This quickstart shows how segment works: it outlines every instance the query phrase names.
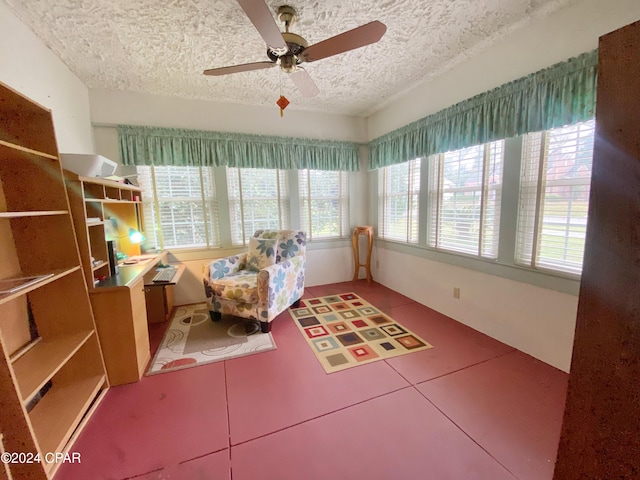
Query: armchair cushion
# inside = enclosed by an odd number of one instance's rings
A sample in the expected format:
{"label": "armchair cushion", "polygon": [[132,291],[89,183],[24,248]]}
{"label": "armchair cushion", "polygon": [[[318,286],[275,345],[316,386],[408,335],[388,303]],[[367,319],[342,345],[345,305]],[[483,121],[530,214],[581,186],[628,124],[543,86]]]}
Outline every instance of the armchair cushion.
{"label": "armchair cushion", "polygon": [[254,234],[254,238],[262,238],[275,239],[277,243],[276,256],[276,263],[277,263],[301,254],[304,256],[306,248],[306,233],[302,231],[288,230],[257,230]]}
{"label": "armchair cushion", "polygon": [[248,270],[241,270],[216,280],[212,285],[213,293],[222,298],[242,303],[255,303],[258,301],[257,284],[257,272]]}
{"label": "armchair cushion", "polygon": [[247,252],[242,254],[233,256],[213,261],[209,266],[207,276],[213,280],[220,279],[227,275],[236,273],[245,267]]}
{"label": "armchair cushion", "polygon": [[249,245],[247,257],[247,270],[259,271],[276,263],[276,257],[275,250],[277,239],[273,238],[272,239],[251,237],[249,241]]}
{"label": "armchair cushion", "polygon": [[279,241],[277,251],[277,262],[281,262],[292,258],[300,253],[303,241],[302,237],[298,234],[301,232],[291,231],[286,231]]}

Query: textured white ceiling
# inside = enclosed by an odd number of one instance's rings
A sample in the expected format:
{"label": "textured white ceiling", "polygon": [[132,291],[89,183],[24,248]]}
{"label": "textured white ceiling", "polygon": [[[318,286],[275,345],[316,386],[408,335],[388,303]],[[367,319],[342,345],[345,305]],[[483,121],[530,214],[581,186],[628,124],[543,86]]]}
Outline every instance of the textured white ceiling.
{"label": "textured white ceiling", "polygon": [[[203,76],[203,69],[267,60],[265,43],[235,0],[3,0],[89,88],[104,88],[244,104],[273,106],[280,93],[280,71],[275,68],[220,77]],[[380,42],[360,49],[304,65],[322,92],[316,98],[303,98],[283,73],[282,92],[292,102],[288,108],[364,116],[374,112],[395,96],[419,82],[435,77],[536,18],[544,17],[573,0],[289,0],[266,0],[274,16],[279,5],[290,4],[298,10],[298,20],[290,29],[312,44],[374,20],[386,23],[387,31]]]}

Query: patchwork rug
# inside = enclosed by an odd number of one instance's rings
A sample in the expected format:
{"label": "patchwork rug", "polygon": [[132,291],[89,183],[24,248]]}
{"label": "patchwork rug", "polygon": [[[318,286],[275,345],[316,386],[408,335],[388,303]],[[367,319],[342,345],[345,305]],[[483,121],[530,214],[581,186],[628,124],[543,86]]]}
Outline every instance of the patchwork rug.
{"label": "patchwork rug", "polygon": [[220,322],[212,322],[206,304],[201,304],[178,307],[150,366],[146,375],[166,372],[234,358],[275,349],[276,346],[271,333],[265,334],[261,332],[259,322],[224,315]]}
{"label": "patchwork rug", "polygon": [[355,366],[431,348],[430,344],[354,293],[334,295],[302,300],[299,308],[290,308],[289,310],[296,324],[326,372],[331,373]]}

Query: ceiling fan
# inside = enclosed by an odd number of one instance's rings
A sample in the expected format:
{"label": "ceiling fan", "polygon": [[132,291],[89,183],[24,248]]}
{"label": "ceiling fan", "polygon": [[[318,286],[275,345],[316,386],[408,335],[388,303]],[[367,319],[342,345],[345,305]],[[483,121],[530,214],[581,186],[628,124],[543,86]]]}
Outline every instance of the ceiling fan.
{"label": "ceiling fan", "polygon": [[386,26],[378,21],[374,21],[309,46],[306,39],[288,30],[296,18],[296,12],[294,8],[286,5],[280,6],[278,10],[278,18],[284,25],[285,31],[281,33],[266,3],[262,0],[237,0],[253,24],[267,44],[267,51],[268,61],[256,62],[210,69],[204,71],[204,75],[219,76],[242,72],[269,68],[279,65],[282,71],[288,74],[298,89],[304,97],[314,97],[320,92],[311,77],[300,65],[304,62],[312,62],[362,47],[379,41],[386,31]]}

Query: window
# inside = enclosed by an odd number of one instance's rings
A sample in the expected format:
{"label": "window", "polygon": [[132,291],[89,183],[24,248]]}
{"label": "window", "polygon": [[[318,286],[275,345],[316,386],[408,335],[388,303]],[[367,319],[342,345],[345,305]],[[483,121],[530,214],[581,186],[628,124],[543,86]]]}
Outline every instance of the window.
{"label": "window", "polygon": [[420,158],[382,168],[378,171],[379,198],[378,238],[396,240],[409,243],[418,243],[418,213],[420,182]]}
{"label": "window", "polygon": [[209,168],[186,166],[137,166],[139,184],[142,188],[142,201],[145,224],[146,245],[150,247],[167,248],[210,247],[219,246],[218,223],[218,210],[214,187],[213,170]]}
{"label": "window", "polygon": [[298,171],[298,183],[300,203],[300,218],[302,230],[306,231],[308,239],[338,238],[349,236],[348,205],[348,173],[339,171],[302,170]]}
{"label": "window", "polygon": [[429,157],[429,185],[428,242],[430,247],[494,259],[497,258],[498,248],[504,141],[495,142],[437,155]]}
{"label": "window", "polygon": [[575,274],[581,274],[585,240],[595,125],[595,120],[570,126],[526,135],[524,139],[523,150],[516,248],[516,263],[536,268],[543,268]]}
{"label": "window", "polygon": [[286,171],[271,169],[227,168],[227,182],[229,202],[232,242],[235,245],[245,245],[256,230],[261,229],[289,229],[289,199]]}

